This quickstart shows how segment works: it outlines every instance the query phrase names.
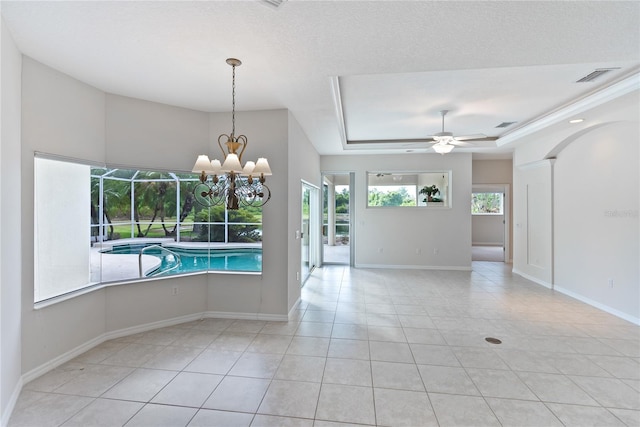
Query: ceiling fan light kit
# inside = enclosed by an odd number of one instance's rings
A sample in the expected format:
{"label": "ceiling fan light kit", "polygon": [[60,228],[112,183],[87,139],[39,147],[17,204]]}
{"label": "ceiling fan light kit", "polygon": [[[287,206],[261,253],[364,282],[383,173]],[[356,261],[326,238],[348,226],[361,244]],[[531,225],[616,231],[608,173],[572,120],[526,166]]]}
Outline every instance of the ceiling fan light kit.
{"label": "ceiling fan light kit", "polygon": [[450,144],[444,143],[438,143],[433,146],[434,151],[442,155],[449,153],[454,149],[454,146]]}
{"label": "ceiling fan light kit", "polygon": [[444,120],[445,116],[448,112],[448,110],[441,110],[440,112],[442,119],[442,131],[432,136],[436,145],[433,146],[434,151],[442,155],[449,153],[454,149],[454,146],[450,144],[455,141],[452,132],[444,132]]}

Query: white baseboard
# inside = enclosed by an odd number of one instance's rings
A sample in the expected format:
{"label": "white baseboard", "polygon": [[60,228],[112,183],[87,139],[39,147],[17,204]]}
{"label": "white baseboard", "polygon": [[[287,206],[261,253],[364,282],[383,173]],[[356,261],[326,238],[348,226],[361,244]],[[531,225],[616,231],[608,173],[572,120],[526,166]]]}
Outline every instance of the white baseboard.
{"label": "white baseboard", "polygon": [[39,377],[104,342],[110,340],[156,329],[175,325],[205,318],[217,318],[251,320],[276,321],[288,321],[288,315],[283,315],[260,313],[241,313],[208,311],[206,312],[196,313],[121,329],[113,331],[106,332],[52,359],[25,373],[21,376],[8,404],[6,409],[2,415],[2,426],[6,426],[22,389],[23,385]]}
{"label": "white baseboard", "polygon": [[230,319],[251,320],[274,321],[288,321],[288,315],[283,315],[263,313],[247,313],[229,312],[209,311],[204,313],[204,318],[219,318]]}
{"label": "white baseboard", "polygon": [[574,292],[560,286],[550,284],[546,282],[524,273],[514,268],[512,272],[519,275],[528,280],[573,298],[613,315],[627,321],[640,326],[640,319],[596,301]]}
{"label": "white baseboard", "polygon": [[105,333],[103,342],[106,341],[152,330],[197,320],[202,319],[204,313],[196,313],[177,317],[165,320],[158,321],[121,329]]}
{"label": "white baseboard", "polygon": [[106,341],[156,329],[171,326],[203,318],[203,312],[169,319],[121,329],[104,333],[80,345],[69,351],[62,354],[22,375],[21,379],[25,384],[48,372]]}
{"label": "white baseboard", "polygon": [[503,247],[503,243],[499,242],[472,242],[472,246],[488,246],[499,247]]}
{"label": "white baseboard", "polygon": [[20,377],[12,393],[5,409],[2,414],[2,416],[0,419],[0,426],[4,427],[7,426],[12,413],[22,389],[24,383],[22,377]]}
{"label": "white baseboard", "polygon": [[106,333],[101,335],[82,344],[69,351],[58,356],[23,374],[21,378],[24,385],[78,356],[91,349],[107,340],[105,337]]}
{"label": "white baseboard", "polygon": [[640,325],[640,318],[635,317],[623,312],[576,293],[565,288],[559,286],[555,286],[554,290],[578,300],[601,310],[630,322],[636,325]]}
{"label": "white baseboard", "polygon": [[512,271],[513,273],[518,275],[537,284],[541,285],[549,289],[553,289],[553,285],[552,284],[540,279],[530,275],[522,272],[519,270],[513,267]]}
{"label": "white baseboard", "polygon": [[290,319],[292,318],[293,312],[297,310],[302,300],[301,301],[301,297],[298,297],[297,301],[294,303],[292,307],[289,311],[287,318]]}
{"label": "white baseboard", "polygon": [[382,269],[395,269],[418,270],[444,270],[467,271],[472,271],[472,266],[436,266],[414,265],[394,265],[372,264],[358,264],[354,267],[359,268]]}

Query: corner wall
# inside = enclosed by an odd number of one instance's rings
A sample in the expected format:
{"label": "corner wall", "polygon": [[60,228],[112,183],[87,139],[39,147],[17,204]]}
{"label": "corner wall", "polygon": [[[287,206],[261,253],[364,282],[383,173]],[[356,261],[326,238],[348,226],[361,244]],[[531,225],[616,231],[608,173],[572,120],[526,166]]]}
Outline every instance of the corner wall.
{"label": "corner wall", "polygon": [[23,197],[21,205],[22,223],[20,239],[22,243],[22,301],[21,305],[22,319],[22,370],[23,374],[104,333],[105,329],[105,290],[96,291],[40,309],[34,309],[34,201],[32,196],[34,189],[34,152],[38,151],[62,156],[104,163],[105,145],[105,93],[31,59],[23,56],[22,81],[22,142],[20,191],[27,196]]}
{"label": "corner wall", "polygon": [[[209,275],[209,308],[215,313],[223,315],[230,313],[244,313],[249,316],[258,314],[263,318],[286,319],[287,311],[287,294],[289,267],[287,257],[288,237],[288,206],[290,202],[287,190],[289,179],[287,151],[288,139],[288,110],[270,110],[268,111],[236,112],[236,125],[237,133],[246,135],[249,142],[248,147],[243,156],[243,161],[252,160],[256,161],[259,157],[266,157],[274,175],[267,177],[266,185],[271,189],[271,199],[263,208],[263,268],[262,275]],[[231,113],[212,113],[210,117],[210,158],[220,157],[221,153],[217,141],[220,134],[231,132]],[[195,161],[195,152],[191,162]]]}
{"label": "corner wall", "polygon": [[20,233],[22,221],[21,208],[22,190],[20,185],[21,167],[21,151],[20,147],[21,133],[20,120],[21,104],[21,78],[22,58],[11,35],[7,29],[4,20],[0,18],[1,61],[0,108],[0,168],[2,172],[0,179],[0,425],[6,425],[20,390],[21,364],[21,279],[21,249],[22,241]]}
{"label": "corner wall", "polygon": [[301,208],[302,204],[302,180],[314,185],[321,190],[320,156],[315,149],[293,115],[289,111],[288,118],[289,137],[288,154],[288,171],[289,175],[288,186],[289,199],[287,241],[288,239],[288,259],[289,263],[288,272],[288,310],[290,311],[301,297],[301,281],[299,274],[301,270],[301,240],[296,237],[296,230],[301,230],[302,216]]}

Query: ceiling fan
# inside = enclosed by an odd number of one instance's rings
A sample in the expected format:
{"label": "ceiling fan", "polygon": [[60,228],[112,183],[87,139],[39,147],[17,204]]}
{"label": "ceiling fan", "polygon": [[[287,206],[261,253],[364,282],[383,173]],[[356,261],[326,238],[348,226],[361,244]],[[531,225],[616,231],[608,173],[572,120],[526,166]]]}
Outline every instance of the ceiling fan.
{"label": "ceiling fan", "polygon": [[434,144],[432,147],[437,153],[444,154],[451,152],[455,146],[460,146],[471,145],[470,142],[477,141],[494,141],[498,139],[497,137],[488,137],[485,135],[481,134],[462,136],[455,136],[450,132],[445,132],[444,127],[444,119],[449,110],[441,110],[440,113],[442,117],[442,128],[441,132],[435,134],[430,137],[428,137],[426,141]]}
{"label": "ceiling fan", "polygon": [[347,145],[366,145],[390,148],[394,148],[393,145],[405,147],[413,146],[416,144],[424,145],[426,143],[434,144],[428,147],[439,153],[444,154],[452,151],[455,146],[472,146],[474,142],[489,142],[496,141],[499,137],[490,137],[483,134],[468,135],[462,136],[455,136],[450,132],[444,131],[444,119],[449,110],[441,110],[440,113],[442,117],[442,129],[439,133],[421,138],[411,139],[390,139],[368,140],[346,140]]}

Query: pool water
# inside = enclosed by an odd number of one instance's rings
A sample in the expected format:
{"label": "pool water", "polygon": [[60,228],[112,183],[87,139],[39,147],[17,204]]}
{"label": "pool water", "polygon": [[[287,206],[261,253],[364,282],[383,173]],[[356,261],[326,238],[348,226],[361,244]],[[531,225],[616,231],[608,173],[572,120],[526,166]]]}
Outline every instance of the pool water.
{"label": "pool water", "polygon": [[258,272],[262,271],[262,252],[260,248],[207,249],[185,248],[161,248],[154,245],[119,245],[102,253],[115,254],[133,254],[138,255],[144,247],[155,246],[145,250],[144,254],[158,257],[161,262],[160,266],[154,270],[147,273],[145,277],[158,277],[204,271],[227,271]]}

